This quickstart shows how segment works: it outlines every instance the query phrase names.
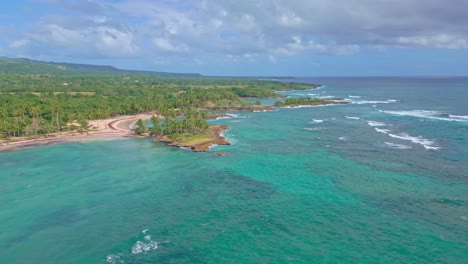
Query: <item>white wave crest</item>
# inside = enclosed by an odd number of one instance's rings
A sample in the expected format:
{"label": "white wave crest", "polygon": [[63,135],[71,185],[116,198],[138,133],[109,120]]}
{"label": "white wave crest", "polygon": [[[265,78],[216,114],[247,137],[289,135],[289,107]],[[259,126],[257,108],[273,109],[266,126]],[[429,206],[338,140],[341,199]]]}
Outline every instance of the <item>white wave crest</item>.
{"label": "white wave crest", "polygon": [[318,107],[320,106],[308,105],[300,105],[296,106],[285,106],[281,108],[284,108],[289,109],[304,108],[314,107]]}
{"label": "white wave crest", "polygon": [[405,145],[399,144],[388,142],[384,142],[389,148],[396,149],[409,149],[412,147]]}
{"label": "white wave crest", "polygon": [[222,116],[216,118],[216,120],[227,119],[235,118],[239,116],[239,115],[230,114],[226,114]]}
{"label": "white wave crest", "polygon": [[320,123],[324,122],[324,120],[316,119],[312,119],[313,123]]}
{"label": "white wave crest", "polygon": [[147,235],[144,237],[144,241],[138,241],[133,245],[132,250],[132,254],[138,254],[145,253],[145,254],[152,250],[154,250],[158,248],[158,243],[156,242],[151,240],[151,236]]}
{"label": "white wave crest", "polygon": [[255,110],[252,112],[270,112],[277,111],[280,109],[274,109],[270,110]]}
{"label": "white wave crest", "polygon": [[312,131],[316,131],[326,129],[323,127],[316,127],[314,128],[303,128],[303,130]]}
{"label": "white wave crest", "polygon": [[[387,125],[384,123],[372,121],[367,121],[370,126],[374,127],[375,131],[379,133],[385,134],[393,138],[409,141],[416,144],[422,145],[425,149],[432,150],[437,150],[441,148],[433,146],[434,142],[434,141],[425,138],[421,136],[412,136],[406,133],[402,133],[396,134],[391,133],[391,131],[392,130],[379,128],[379,127]],[[396,145],[398,145],[399,144],[394,145],[390,145],[395,143],[384,142],[391,147],[396,148],[400,147]],[[404,145],[400,145],[402,150]],[[405,146],[405,148],[411,148],[406,146]]]}
{"label": "white wave crest", "polygon": [[344,116],[348,119],[355,120],[359,120],[362,118],[350,116]]}
{"label": "white wave crest", "polygon": [[405,133],[396,134],[388,133],[389,136],[395,138],[403,140],[405,140],[418,144],[422,145],[425,149],[432,150],[437,150],[440,148],[438,147],[433,146],[434,142],[431,140],[424,138],[421,136],[417,136],[417,137],[409,135]]}
{"label": "white wave crest", "polygon": [[337,138],[340,140],[347,140],[347,137],[346,136],[342,136],[342,137]]}
{"label": "white wave crest", "polygon": [[367,121],[368,125],[374,127],[386,126],[386,124],[382,122],[372,121]]}
{"label": "white wave crest", "polygon": [[448,116],[452,118],[463,119],[467,119],[468,121],[468,115],[450,115]]}
{"label": "white wave crest", "polygon": [[468,122],[468,116],[458,115],[447,115],[443,113],[438,111],[418,110],[411,110],[409,111],[381,111],[381,112],[394,115],[401,116],[410,116],[414,117],[430,119],[446,121],[464,122]]}
{"label": "white wave crest", "polygon": [[352,98],[362,98],[362,96],[356,96],[350,95],[347,97]]}
{"label": "white wave crest", "polygon": [[381,101],[376,101],[378,100],[373,101],[369,100],[370,101],[363,100],[365,101],[352,101],[353,104],[384,104],[395,103],[399,101],[395,99],[387,99],[389,100]]}
{"label": "white wave crest", "polygon": [[387,129],[380,129],[376,127],[374,129],[378,132],[380,133],[387,134],[392,131],[389,130]]}
{"label": "white wave crest", "polygon": [[239,119],[243,119],[250,118],[250,116],[246,116],[238,114],[232,113],[226,113],[227,116],[231,116],[228,118]]}
{"label": "white wave crest", "polygon": [[106,256],[106,262],[108,263],[115,264],[119,263],[123,263],[125,262],[121,259],[122,255],[123,254],[110,254]]}

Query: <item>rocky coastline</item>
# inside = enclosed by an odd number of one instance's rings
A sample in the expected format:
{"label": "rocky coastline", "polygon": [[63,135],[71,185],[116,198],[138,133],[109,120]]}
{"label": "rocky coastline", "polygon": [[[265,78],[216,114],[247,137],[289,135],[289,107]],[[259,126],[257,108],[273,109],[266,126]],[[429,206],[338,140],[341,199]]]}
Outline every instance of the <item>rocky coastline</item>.
{"label": "rocky coastline", "polygon": [[165,143],[168,146],[173,146],[190,149],[196,152],[208,152],[211,146],[216,145],[230,145],[230,143],[220,134],[229,128],[228,126],[224,125],[216,125],[210,127],[207,137],[200,141],[197,141],[193,143],[189,142],[181,142],[174,140],[169,139],[167,136],[156,137],[152,138],[156,141]]}

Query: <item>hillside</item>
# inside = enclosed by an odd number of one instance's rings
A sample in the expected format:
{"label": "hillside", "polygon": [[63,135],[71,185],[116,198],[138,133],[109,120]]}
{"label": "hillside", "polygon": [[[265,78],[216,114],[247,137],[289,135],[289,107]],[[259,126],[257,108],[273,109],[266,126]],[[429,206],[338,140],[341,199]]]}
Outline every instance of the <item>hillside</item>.
{"label": "hillside", "polygon": [[118,69],[112,66],[93,65],[85,64],[67,63],[47,62],[27,59],[25,58],[14,58],[0,57],[0,73],[17,73],[40,74],[55,74],[88,73],[138,73],[158,76],[173,77],[201,77],[201,75],[196,73],[173,73],[149,71],[127,70]]}

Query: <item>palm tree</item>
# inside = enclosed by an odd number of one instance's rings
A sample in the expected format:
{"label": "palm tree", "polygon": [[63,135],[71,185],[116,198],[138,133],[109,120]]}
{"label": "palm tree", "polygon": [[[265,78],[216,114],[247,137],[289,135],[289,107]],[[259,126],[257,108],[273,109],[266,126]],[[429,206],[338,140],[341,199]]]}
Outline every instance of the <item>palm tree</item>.
{"label": "palm tree", "polygon": [[20,119],[23,113],[23,111],[19,108],[18,108],[14,110],[14,114],[16,122],[15,127],[16,132],[17,130],[17,135],[19,138],[20,134],[20,127],[21,129],[20,123]]}
{"label": "palm tree", "polygon": [[33,120],[33,124],[35,135],[36,136],[37,136],[39,125],[39,120],[40,108],[37,106],[32,106],[30,110],[30,112],[32,116]]}

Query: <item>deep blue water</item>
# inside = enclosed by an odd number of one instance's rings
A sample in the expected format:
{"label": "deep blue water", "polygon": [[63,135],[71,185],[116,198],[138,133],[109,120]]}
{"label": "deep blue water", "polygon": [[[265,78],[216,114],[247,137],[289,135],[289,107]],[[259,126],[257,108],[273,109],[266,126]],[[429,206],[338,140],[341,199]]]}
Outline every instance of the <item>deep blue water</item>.
{"label": "deep blue water", "polygon": [[[282,109],[270,112],[237,112],[235,118],[213,121],[231,126],[225,134],[234,145],[214,147],[211,153],[195,153],[165,146],[147,139],[128,139],[45,146],[0,153],[0,263],[466,263],[468,232],[468,78],[298,78],[293,81],[323,84],[319,90],[283,92],[289,96],[343,97],[353,104]],[[228,156],[216,157],[215,151],[226,151]]]}

